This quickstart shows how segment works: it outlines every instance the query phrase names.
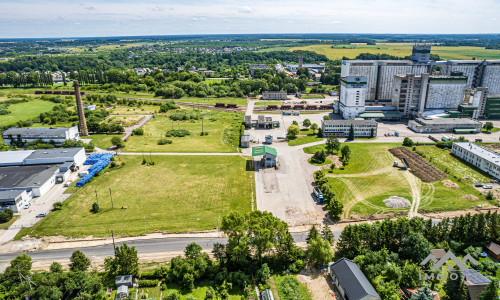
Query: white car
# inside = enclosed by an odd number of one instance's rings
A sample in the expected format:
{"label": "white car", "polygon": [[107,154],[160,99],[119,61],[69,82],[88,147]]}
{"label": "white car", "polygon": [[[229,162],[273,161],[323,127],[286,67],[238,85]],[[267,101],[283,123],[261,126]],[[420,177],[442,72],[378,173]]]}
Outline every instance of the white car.
{"label": "white car", "polygon": [[31,203],[28,203],[24,205],[24,209],[28,209],[31,205]]}
{"label": "white car", "polygon": [[72,181],[67,181],[64,185],[64,187],[69,187],[71,185]]}
{"label": "white car", "polygon": [[483,188],[486,189],[491,189],[494,187],[491,185],[483,185]]}

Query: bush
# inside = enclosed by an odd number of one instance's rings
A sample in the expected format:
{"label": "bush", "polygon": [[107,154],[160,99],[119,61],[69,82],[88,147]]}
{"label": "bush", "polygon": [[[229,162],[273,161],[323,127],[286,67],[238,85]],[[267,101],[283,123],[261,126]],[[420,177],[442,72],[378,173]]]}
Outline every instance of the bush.
{"label": "bush", "polygon": [[300,286],[298,281],[295,277],[288,275],[284,277],[279,286],[283,294],[285,299],[301,299],[301,294],[299,290]]}
{"label": "bush", "polygon": [[403,146],[411,147],[413,145],[413,141],[408,137],[405,137],[403,142]]}
{"label": "bush", "polygon": [[172,144],[172,140],[167,139],[163,138],[161,140],[160,138],[157,142],[158,145]]}
{"label": "bush", "polygon": [[62,209],[62,207],[63,203],[61,202],[56,202],[53,204],[54,208],[54,209],[58,210]]}
{"label": "bush", "polygon": [[95,214],[99,212],[100,211],[99,204],[98,206],[97,202],[94,202],[92,205],[92,207],[90,211],[90,212]]}
{"label": "bush", "polygon": [[180,130],[170,130],[166,133],[166,137],[184,137],[190,135],[190,132],[188,130],[182,129],[178,129]]}
{"label": "bush", "polygon": [[112,145],[117,146],[115,147],[122,148],[124,145],[123,140],[118,136],[114,136],[111,141]]}
{"label": "bush", "polygon": [[198,112],[192,111],[179,111],[170,115],[169,118],[174,121],[193,120],[197,120],[200,118],[200,114]]}
{"label": "bush", "polygon": [[303,261],[299,259],[293,263],[289,266],[289,270],[293,273],[299,273],[303,268],[304,270],[305,265],[304,261]]}
{"label": "bush", "polygon": [[160,282],[156,279],[154,280],[139,280],[138,283],[139,288],[150,287],[154,287],[158,286],[158,282]]}
{"label": "bush", "polygon": [[142,135],[140,136],[144,135],[144,130],[141,128],[137,128],[132,131],[132,135]]}
{"label": "bush", "polygon": [[311,159],[311,162],[316,164],[320,164],[325,162],[326,158],[326,154],[324,150],[320,150],[316,152]]}
{"label": "bush", "polygon": [[0,223],[5,223],[9,221],[13,218],[13,211],[11,209],[7,208],[2,211],[0,211]]}
{"label": "bush", "polygon": [[206,132],[201,132],[200,135],[203,136],[207,136],[208,134],[208,132],[204,131]]}

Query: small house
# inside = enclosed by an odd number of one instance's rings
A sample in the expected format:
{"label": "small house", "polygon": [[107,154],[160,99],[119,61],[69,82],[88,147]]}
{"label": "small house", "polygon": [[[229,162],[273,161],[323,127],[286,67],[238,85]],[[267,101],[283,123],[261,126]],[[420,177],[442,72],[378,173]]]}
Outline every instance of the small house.
{"label": "small house", "polygon": [[330,276],[333,282],[343,299],[356,300],[382,300],[374,288],[355,262],[346,258],[342,258],[330,266]]}
{"label": "small house", "polygon": [[500,246],[497,244],[493,242],[490,242],[486,247],[488,255],[489,255],[495,259],[498,260],[500,260]]}
{"label": "small house", "polygon": [[125,275],[123,276],[117,276],[115,282],[117,288],[121,287],[122,286],[126,286],[130,288],[133,286],[133,276],[131,275]]}
{"label": "small house", "polygon": [[484,291],[486,287],[491,281],[477,271],[473,269],[469,269],[461,272],[464,278],[464,282],[467,287],[468,292],[470,300],[478,300],[480,294]]}
{"label": "small house", "polygon": [[116,299],[124,299],[128,298],[129,294],[129,291],[128,286],[123,285],[119,287],[118,286],[117,292],[115,298]]}
{"label": "small house", "polygon": [[261,160],[261,164],[265,167],[276,167],[278,166],[277,157],[277,153],[276,149],[265,145],[263,146],[252,147],[252,157],[261,156],[263,156]]}

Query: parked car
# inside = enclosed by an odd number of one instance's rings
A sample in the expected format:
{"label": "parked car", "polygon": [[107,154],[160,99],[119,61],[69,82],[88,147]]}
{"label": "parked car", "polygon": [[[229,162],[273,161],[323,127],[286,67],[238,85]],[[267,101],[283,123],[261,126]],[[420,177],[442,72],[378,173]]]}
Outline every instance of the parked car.
{"label": "parked car", "polygon": [[37,214],[36,217],[38,218],[42,218],[46,216],[46,213],[39,213],[41,214]]}
{"label": "parked car", "polygon": [[483,185],[483,188],[486,189],[491,189],[494,187],[491,185]]}
{"label": "parked car", "polygon": [[28,203],[24,205],[24,209],[28,209],[31,205],[31,203]]}
{"label": "parked car", "polygon": [[64,187],[69,187],[71,185],[72,181],[67,181],[64,185]]}
{"label": "parked car", "polygon": [[475,183],[475,187],[483,187],[483,184],[481,184],[477,183],[476,185]]}

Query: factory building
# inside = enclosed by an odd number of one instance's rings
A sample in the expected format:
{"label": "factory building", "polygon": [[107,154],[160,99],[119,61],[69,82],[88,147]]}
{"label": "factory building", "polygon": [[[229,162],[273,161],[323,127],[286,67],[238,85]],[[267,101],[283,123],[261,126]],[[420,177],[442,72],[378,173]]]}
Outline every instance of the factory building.
{"label": "factory building", "polygon": [[458,134],[475,133],[481,132],[482,124],[481,122],[468,118],[425,118],[417,118],[414,120],[409,120],[408,127],[415,132],[420,133],[454,133]]}
{"label": "factory building", "polygon": [[55,184],[59,182],[64,182],[69,176],[76,166],[82,165],[86,158],[84,148],[63,148],[61,149],[50,149],[0,152],[0,191],[26,191],[28,198],[43,196]]}
{"label": "factory building", "polygon": [[40,140],[45,143],[50,143],[53,141],[56,146],[62,146],[63,142],[67,140],[73,140],[75,141],[79,139],[79,131],[77,126],[67,128],[19,128],[15,127],[5,130],[2,134],[5,143],[9,145],[14,144],[24,144],[30,142],[34,142]]}
{"label": "factory building", "polygon": [[324,71],[325,69],[325,65],[323,64],[302,64],[302,66],[299,65],[301,64],[289,64],[285,63],[284,66],[288,71],[296,73],[299,68],[306,68],[310,70],[320,71]]}
{"label": "factory building", "polygon": [[259,71],[263,72],[267,70],[271,70],[272,69],[268,66],[264,64],[252,64],[254,65],[249,65],[249,69],[250,75],[252,78],[254,75],[256,70],[261,70]]}
{"label": "factory building", "polygon": [[348,137],[351,126],[353,127],[355,137],[377,137],[377,131],[378,123],[373,120],[366,120],[358,119],[356,120],[322,120],[322,130],[323,136],[327,138],[331,136],[344,137]]}
{"label": "factory building", "polygon": [[287,100],[287,94],[286,92],[276,91],[265,91],[263,92],[262,93],[262,100]]}
{"label": "factory building", "polygon": [[430,60],[431,45],[417,45],[413,46],[411,59],[416,63],[418,63],[427,64]]}
{"label": "factory building", "polygon": [[357,118],[361,114],[365,112],[365,99],[367,91],[367,86],[366,77],[349,76],[347,77],[341,77],[340,82],[339,112],[343,117],[345,119]]}
{"label": "factory building", "polygon": [[4,191],[0,191],[0,210],[7,209],[11,209],[15,213],[20,212],[21,208],[28,204],[31,199],[31,193],[27,193],[26,190],[6,190]]}
{"label": "factory building", "polygon": [[490,94],[500,94],[500,60],[450,60],[437,63],[441,65],[441,74],[446,75],[461,76],[465,76],[468,78],[467,83],[467,88],[473,88],[484,87],[488,88]]}
{"label": "factory building", "polygon": [[467,78],[462,76],[441,76],[425,74],[418,75],[412,74],[395,75],[394,79],[392,95],[392,105],[397,107],[404,117],[414,117],[421,116],[425,110],[440,109],[455,109],[463,102],[466,86]]}
{"label": "factory building", "polygon": [[465,142],[459,142],[457,143],[453,143],[452,146],[451,153],[463,160],[471,164],[492,176],[496,178],[496,179],[500,179],[500,154],[493,151],[488,150],[473,143]]}

